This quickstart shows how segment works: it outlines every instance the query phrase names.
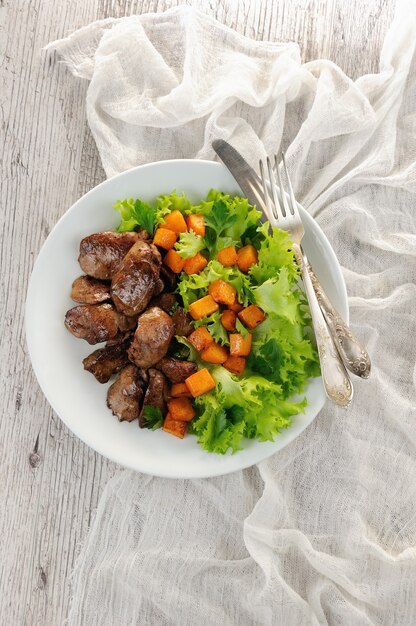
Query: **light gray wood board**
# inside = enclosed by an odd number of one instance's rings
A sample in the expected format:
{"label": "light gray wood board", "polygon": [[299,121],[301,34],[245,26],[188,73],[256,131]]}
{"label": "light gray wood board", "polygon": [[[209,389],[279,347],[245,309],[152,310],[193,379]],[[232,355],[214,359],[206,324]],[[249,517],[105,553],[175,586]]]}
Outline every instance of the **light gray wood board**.
{"label": "light gray wood board", "polygon": [[[84,105],[87,83],[72,77],[54,57],[46,58],[39,50],[50,41],[59,38],[95,19],[161,10],[180,4],[174,1],[98,0],[0,0],[0,148],[0,199],[2,220],[0,325],[1,402],[0,469],[0,533],[2,549],[0,564],[0,623],[16,625],[58,625],[66,618],[70,596],[69,578],[80,542],[85,536],[103,487],[119,468],[93,452],[71,434],[49,407],[38,387],[28,359],[23,327],[25,293],[33,262],[44,240],[57,220],[76,199],[104,178],[95,145],[86,125]],[[394,0],[328,0],[291,0],[276,2],[201,0],[188,2],[251,38],[299,42],[303,61],[329,57],[353,78],[365,73],[377,71],[379,54],[385,33],[394,11]]]}

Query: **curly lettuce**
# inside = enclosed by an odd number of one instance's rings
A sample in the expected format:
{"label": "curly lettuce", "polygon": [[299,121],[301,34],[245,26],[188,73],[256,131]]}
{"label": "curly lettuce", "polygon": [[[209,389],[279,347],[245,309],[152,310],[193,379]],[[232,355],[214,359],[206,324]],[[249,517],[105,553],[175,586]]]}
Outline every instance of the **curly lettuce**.
{"label": "curly lettuce", "polygon": [[184,232],[180,234],[178,242],[175,245],[175,250],[185,259],[190,258],[194,256],[199,252],[205,249],[206,247],[205,241],[203,237],[197,235],[192,231]]}
{"label": "curly lettuce", "polygon": [[216,389],[209,393],[196,399],[195,403],[199,414],[191,426],[191,432],[196,435],[201,446],[208,451],[223,454],[230,448],[234,453],[240,449],[243,437],[265,441],[272,441],[276,435],[291,424],[291,417],[303,411],[306,404],[306,399],[296,402],[279,399],[281,392],[280,386],[262,376],[251,373],[241,378],[235,377],[224,368],[219,366],[213,366],[210,372],[217,384]]}
{"label": "curly lettuce", "polygon": [[146,230],[152,236],[157,220],[156,209],[147,203],[139,199],[134,200],[131,198],[123,200],[117,202],[113,207],[116,210],[120,213],[121,222],[118,228],[118,232],[125,232],[140,229]]}

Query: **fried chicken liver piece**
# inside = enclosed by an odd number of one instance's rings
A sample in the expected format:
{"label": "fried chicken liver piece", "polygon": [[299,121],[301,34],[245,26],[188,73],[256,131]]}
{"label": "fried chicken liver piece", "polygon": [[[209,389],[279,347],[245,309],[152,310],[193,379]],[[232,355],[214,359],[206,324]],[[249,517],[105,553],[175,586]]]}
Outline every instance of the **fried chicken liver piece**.
{"label": "fried chicken liver piece", "polygon": [[155,292],[160,288],[159,277],[160,273],[161,257],[159,252],[154,245],[145,241],[137,241],[124,258],[117,271],[112,278],[111,289],[111,296],[117,309],[121,312],[128,316],[136,315],[146,309]]}
{"label": "fried chicken liver piece", "polygon": [[146,406],[151,406],[160,409],[163,418],[167,412],[167,407],[166,402],[169,392],[167,380],[163,373],[153,368],[148,369],[149,382],[145,394],[142,409],[139,416],[139,424],[142,429],[146,424],[144,413]]}
{"label": "fried chicken liver piece", "polygon": [[110,300],[110,284],[89,276],[83,275],[74,280],[71,291],[71,297],[75,302],[89,304],[95,304]]}
{"label": "fried chicken liver piece", "polygon": [[127,351],[131,341],[107,346],[96,350],[85,358],[83,360],[84,369],[88,371],[94,375],[98,382],[102,383],[106,383],[113,375],[117,373],[129,363]]}
{"label": "fried chicken liver piece", "polygon": [[119,421],[126,421],[130,422],[137,418],[141,411],[145,385],[147,381],[147,374],[132,364],[128,364],[120,373],[117,379],[109,388],[107,394],[107,405],[112,411],[114,415],[118,417]]}
{"label": "fried chicken liver piece", "polygon": [[76,306],[67,311],[64,322],[66,327],[75,337],[85,339],[89,344],[94,344],[114,339],[118,334],[120,330],[125,331],[136,324],[135,318],[130,320],[116,311],[112,304],[106,303],[104,304],[84,304]]}
{"label": "fried chicken liver piece", "polygon": [[141,368],[147,369],[159,362],[166,354],[171,340],[174,334],[174,324],[170,316],[159,307],[152,307],[139,316],[136,330],[128,354],[131,361]]}
{"label": "fried chicken liver piece", "polygon": [[98,279],[105,280],[110,280],[118,269],[122,261],[130,249],[139,240],[139,234],[135,232],[130,232],[120,233],[107,231],[92,234],[82,239],[80,243],[80,252],[78,260],[81,267],[85,274]]}
{"label": "fried chicken liver piece", "polygon": [[181,360],[170,356],[161,359],[155,366],[158,370],[162,371],[169,380],[173,383],[178,383],[182,382],[197,371],[197,367],[194,362]]}

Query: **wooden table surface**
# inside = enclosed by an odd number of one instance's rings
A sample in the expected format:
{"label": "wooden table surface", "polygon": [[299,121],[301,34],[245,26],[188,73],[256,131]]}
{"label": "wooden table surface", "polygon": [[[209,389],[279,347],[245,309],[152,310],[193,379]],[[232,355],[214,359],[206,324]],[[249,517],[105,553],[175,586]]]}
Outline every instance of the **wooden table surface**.
{"label": "wooden table surface", "polygon": [[[68,431],[48,405],[39,388],[29,362],[24,333],[24,305],[28,280],[35,258],[52,227],[74,201],[105,178],[97,151],[86,123],[85,102],[87,83],[71,76],[62,64],[40,53],[43,46],[96,19],[165,10],[180,3],[172,0],[0,0],[0,143],[2,156],[0,164],[0,198],[2,219],[0,327],[1,400],[0,461],[0,623],[14,626],[59,625],[67,615],[70,596],[70,576],[80,543],[85,536],[105,483],[121,468],[91,450]],[[354,79],[364,73],[377,72],[380,48],[394,12],[394,0],[285,0],[264,1],[201,0],[181,3],[192,4],[253,39],[299,42],[304,62],[318,57],[331,59]]]}

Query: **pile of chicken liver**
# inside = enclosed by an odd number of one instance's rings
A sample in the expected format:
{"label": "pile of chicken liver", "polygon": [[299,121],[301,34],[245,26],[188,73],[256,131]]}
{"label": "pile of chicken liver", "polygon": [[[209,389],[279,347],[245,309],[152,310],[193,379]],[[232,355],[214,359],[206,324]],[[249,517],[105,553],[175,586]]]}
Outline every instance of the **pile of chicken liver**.
{"label": "pile of chicken liver", "polygon": [[195,363],[178,359],[168,353],[174,335],[188,336],[193,330],[189,317],[179,305],[173,292],[176,286],[176,277],[162,262],[160,250],[149,240],[146,231],[121,233],[109,232],[96,233],[84,238],[80,244],[79,264],[85,274],[74,281],[71,294],[72,299],[79,304],[68,311],[65,317],[65,327],[76,337],[85,339],[89,344],[106,343],[83,360],[84,368],[93,374],[100,383],[106,383],[117,373],[117,378],[108,389],[107,404],[120,421],[131,421],[138,418],[140,427],[145,426],[144,407],[149,405],[160,409],[164,417],[167,412],[166,402],[169,398],[170,383],[182,382],[197,370]]}

